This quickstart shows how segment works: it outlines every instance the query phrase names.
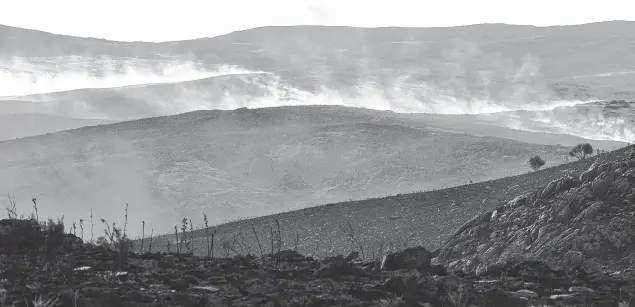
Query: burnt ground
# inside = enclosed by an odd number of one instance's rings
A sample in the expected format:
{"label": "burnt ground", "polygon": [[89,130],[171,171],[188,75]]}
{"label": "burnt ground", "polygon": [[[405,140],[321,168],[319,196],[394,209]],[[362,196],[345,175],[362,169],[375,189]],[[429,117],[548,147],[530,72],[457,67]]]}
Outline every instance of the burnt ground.
{"label": "burnt ground", "polygon": [[103,306],[193,307],[266,306],[310,307],[333,306],[377,306],[476,307],[582,306],[635,307],[635,279],[632,271],[614,275],[586,271],[578,266],[558,270],[539,262],[506,263],[477,276],[459,271],[449,272],[445,266],[431,264],[431,253],[422,248],[415,248],[389,255],[384,262],[360,260],[355,253],[318,260],[287,250],[263,257],[243,256],[210,259],[197,256],[153,253],[137,254],[127,252],[122,246],[85,244],[72,235],[65,235],[69,243],[63,246],[52,244],[50,235],[41,245],[29,245],[27,239],[29,220],[0,220],[0,238],[12,237],[11,244],[5,241],[0,246],[0,306],[74,307]]}

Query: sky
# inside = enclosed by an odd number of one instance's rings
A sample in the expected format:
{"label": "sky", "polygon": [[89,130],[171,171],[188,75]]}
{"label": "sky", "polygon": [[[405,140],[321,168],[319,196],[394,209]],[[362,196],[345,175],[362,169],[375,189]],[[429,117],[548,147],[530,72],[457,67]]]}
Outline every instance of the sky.
{"label": "sky", "polygon": [[614,20],[635,20],[635,0],[604,0],[600,1],[568,0],[525,0],[519,1],[499,0],[282,0],[57,0],[4,0],[0,12],[0,24],[70,35],[125,41],[148,41],[152,42],[210,37],[261,26],[311,24],[369,27],[395,26],[414,27],[439,27],[486,23],[503,23],[541,26],[578,24]]}

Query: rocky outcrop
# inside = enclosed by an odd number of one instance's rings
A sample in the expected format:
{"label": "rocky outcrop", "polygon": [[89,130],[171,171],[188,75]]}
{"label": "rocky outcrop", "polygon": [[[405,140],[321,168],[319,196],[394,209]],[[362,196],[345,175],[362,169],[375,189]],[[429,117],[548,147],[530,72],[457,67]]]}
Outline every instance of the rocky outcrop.
{"label": "rocky outcrop", "polygon": [[188,255],[160,254],[131,254],[126,263],[121,263],[117,253],[101,247],[85,246],[65,256],[75,259],[65,272],[51,278],[34,280],[21,290],[0,277],[0,295],[5,295],[5,303],[25,306],[24,302],[40,296],[56,298],[61,306],[299,306],[425,306],[434,307],[485,306],[498,307],[544,305],[555,306],[613,306],[635,300],[635,279],[622,275],[611,275],[586,271],[580,267],[567,271],[552,268],[544,262],[534,261],[511,262],[492,267],[478,276],[458,271],[435,270],[427,259],[429,252],[420,247],[386,256],[392,269],[384,263],[384,270],[380,270],[381,262],[359,259],[355,252],[346,257],[340,255],[319,261],[290,250],[259,258],[248,255],[229,258],[211,259]]}
{"label": "rocky outcrop", "polygon": [[558,267],[581,265],[590,270],[610,269],[616,271],[633,268],[635,245],[635,157],[632,153],[623,161],[596,162],[579,176],[569,174],[548,184],[542,189],[524,194],[489,212],[477,216],[460,227],[439,251],[433,262],[447,265],[452,270],[460,270],[481,274],[493,266],[500,265],[509,261],[541,260]]}

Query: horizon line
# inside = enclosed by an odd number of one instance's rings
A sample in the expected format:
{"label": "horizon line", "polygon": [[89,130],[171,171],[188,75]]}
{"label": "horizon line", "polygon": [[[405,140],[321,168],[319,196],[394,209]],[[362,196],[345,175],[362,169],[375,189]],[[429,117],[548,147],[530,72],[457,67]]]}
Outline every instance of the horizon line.
{"label": "horizon line", "polygon": [[232,31],[214,36],[206,36],[194,38],[176,40],[154,41],[132,40],[117,40],[88,36],[77,36],[68,34],[51,32],[44,30],[14,26],[0,23],[0,27],[4,27],[22,30],[37,32],[46,34],[84,39],[106,41],[117,43],[142,43],[151,44],[174,43],[201,40],[217,38],[235,33],[266,28],[281,28],[304,27],[344,28],[373,29],[387,29],[391,28],[406,29],[439,29],[458,28],[480,26],[495,25],[525,27],[542,28],[565,27],[571,27],[588,25],[606,23],[635,23],[635,20],[607,20],[601,21],[572,24],[562,24],[543,26],[539,26],[527,24],[517,24],[490,22],[486,23],[466,24],[450,26],[417,27],[407,26],[381,26],[375,27],[359,26],[337,25],[306,24],[288,25],[270,25],[246,28]]}

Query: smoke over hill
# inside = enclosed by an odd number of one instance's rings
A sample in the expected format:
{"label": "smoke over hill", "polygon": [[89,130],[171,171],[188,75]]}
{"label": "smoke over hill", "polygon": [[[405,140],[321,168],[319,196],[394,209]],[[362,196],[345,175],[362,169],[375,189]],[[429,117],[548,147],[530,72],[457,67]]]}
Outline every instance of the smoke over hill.
{"label": "smoke over hill", "polygon": [[[497,24],[438,29],[319,27],[268,27],[237,32],[213,38],[165,43],[116,42],[74,37],[0,26],[0,99],[1,139],[28,138],[0,142],[5,151],[2,187],[29,200],[35,193],[48,200],[52,211],[73,208],[79,211],[88,203],[107,208],[109,203],[137,202],[142,212],[152,209],[172,218],[174,205],[185,213],[211,207],[219,213],[219,219],[261,214],[351,198],[363,198],[483,180],[525,172],[528,151],[554,163],[561,163],[569,145],[595,138],[602,149],[614,148],[635,138],[634,119],[635,23],[619,23],[540,28]],[[287,126],[289,116],[303,119]]]}

